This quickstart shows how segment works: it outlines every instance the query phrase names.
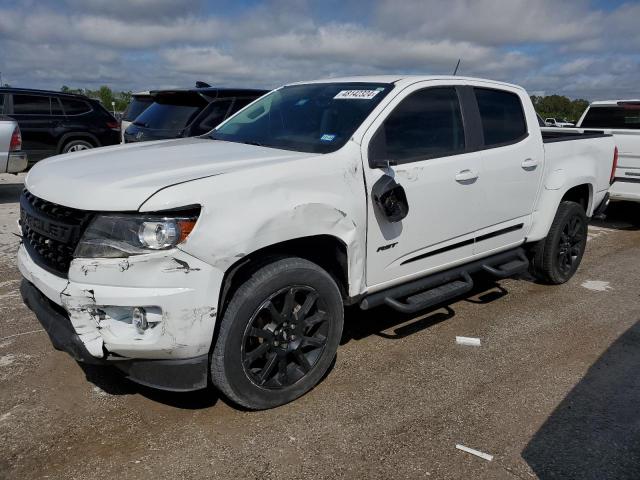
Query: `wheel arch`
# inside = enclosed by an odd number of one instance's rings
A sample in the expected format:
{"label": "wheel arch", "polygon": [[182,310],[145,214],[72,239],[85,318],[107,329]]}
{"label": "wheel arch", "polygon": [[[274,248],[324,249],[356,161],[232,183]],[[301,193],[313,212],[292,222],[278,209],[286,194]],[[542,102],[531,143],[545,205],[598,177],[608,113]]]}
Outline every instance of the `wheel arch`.
{"label": "wheel arch", "polygon": [[73,140],[87,140],[91,142],[95,147],[100,147],[101,143],[96,136],[88,132],[70,132],[61,136],[57,146],[57,153],[60,154],[67,143]]}
{"label": "wheel arch", "polygon": [[349,272],[347,246],[340,238],[330,235],[314,235],[287,240],[260,248],[244,256],[229,267],[224,274],[221,291],[218,301],[218,313],[222,315],[231,295],[253,272],[276,259],[287,257],[299,257],[313,262],[328,272],[335,280],[339,288],[344,301],[349,302]]}
{"label": "wheel arch", "polygon": [[586,179],[580,179],[562,188],[554,189],[545,188],[540,202],[533,214],[532,227],[527,237],[527,242],[535,242],[545,238],[552,224],[559,207],[562,201],[573,201],[582,205],[585,210],[587,217],[591,217],[593,210],[594,188],[592,183]]}

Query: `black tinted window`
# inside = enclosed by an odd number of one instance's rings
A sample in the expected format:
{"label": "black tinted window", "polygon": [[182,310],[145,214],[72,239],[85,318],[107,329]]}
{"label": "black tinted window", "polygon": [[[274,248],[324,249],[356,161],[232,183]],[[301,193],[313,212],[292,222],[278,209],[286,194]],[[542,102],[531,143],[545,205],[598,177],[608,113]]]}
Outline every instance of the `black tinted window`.
{"label": "black tinted window", "polygon": [[153,103],[153,99],[150,97],[134,97],[131,101],[126,110],[123,116],[123,120],[132,122],[134,120],[148,107]]}
{"label": "black tinted window", "polygon": [[209,105],[198,119],[197,125],[194,126],[191,135],[200,135],[210,131],[223,121],[226,117],[233,100],[229,99],[227,100],[219,100]]}
{"label": "black tinted window", "polygon": [[62,98],[61,100],[64,111],[66,115],[77,115],[89,112],[91,109],[90,105],[86,102],[82,100],[73,99],[69,98]]}
{"label": "black tinted window", "polygon": [[626,106],[596,107],[591,107],[587,113],[580,127],[589,128],[607,128],[630,129],[640,129],[640,105],[624,105]]}
{"label": "black tinted window", "polygon": [[13,113],[16,114],[43,115],[50,115],[50,97],[44,96],[13,94]]}
{"label": "black tinted window", "polygon": [[59,99],[55,97],[51,97],[51,111],[52,115],[63,115],[63,112]]}
{"label": "black tinted window", "polygon": [[516,94],[509,92],[498,90],[475,88],[475,93],[481,117],[484,136],[484,142],[486,146],[491,146],[513,142],[525,136],[527,131],[524,113],[520,99]]}
{"label": "black tinted window", "polygon": [[415,92],[403,100],[388,117],[382,126],[386,144],[386,158],[400,163],[454,154],[463,151],[465,147],[464,132],[458,97],[455,88],[432,88]]}
{"label": "black tinted window", "polygon": [[144,127],[153,129],[178,131],[183,129],[191,123],[202,109],[202,106],[188,105],[181,105],[169,103],[154,103],[145,110],[135,119],[134,124]]}
{"label": "black tinted window", "polygon": [[5,95],[1,93],[0,94],[0,115],[4,113],[5,97]]}

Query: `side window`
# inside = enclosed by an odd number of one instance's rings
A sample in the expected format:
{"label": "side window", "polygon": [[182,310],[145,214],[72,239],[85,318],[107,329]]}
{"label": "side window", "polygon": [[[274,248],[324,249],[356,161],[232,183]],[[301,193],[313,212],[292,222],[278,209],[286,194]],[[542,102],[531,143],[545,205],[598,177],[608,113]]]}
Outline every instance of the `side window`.
{"label": "side window", "polygon": [[59,99],[56,97],[51,97],[51,114],[54,115],[63,115],[63,113],[61,105]]}
{"label": "side window", "polygon": [[230,113],[230,114],[234,113],[240,110],[250,103],[257,99],[253,97],[249,98],[245,97],[241,97],[236,99],[231,112]]}
{"label": "side window", "polygon": [[69,98],[62,98],[61,100],[65,115],[77,115],[89,112],[91,108],[88,103],[82,100],[75,99]]}
{"label": "side window", "polygon": [[50,104],[50,97],[46,96],[15,94],[13,96],[13,114],[38,115],[51,115]]}
{"label": "side window", "polygon": [[386,152],[385,158],[399,163],[403,163],[450,155],[463,152],[465,148],[465,139],[461,112],[456,89],[451,87],[438,88],[440,87],[421,90],[413,93],[403,100],[387,118],[376,135],[383,134]]}
{"label": "side window", "polygon": [[4,114],[5,107],[4,106],[6,102],[5,101],[6,94],[0,94],[0,115]]}
{"label": "side window", "polygon": [[474,88],[476,98],[481,118],[485,146],[490,147],[515,142],[525,137],[527,133],[527,130],[523,107],[519,97],[515,94],[507,91],[479,88]]}
{"label": "side window", "polygon": [[224,120],[233,101],[231,98],[226,100],[219,100],[214,102],[206,108],[204,112],[200,117],[197,124],[192,128],[191,135],[200,135],[209,132]]}

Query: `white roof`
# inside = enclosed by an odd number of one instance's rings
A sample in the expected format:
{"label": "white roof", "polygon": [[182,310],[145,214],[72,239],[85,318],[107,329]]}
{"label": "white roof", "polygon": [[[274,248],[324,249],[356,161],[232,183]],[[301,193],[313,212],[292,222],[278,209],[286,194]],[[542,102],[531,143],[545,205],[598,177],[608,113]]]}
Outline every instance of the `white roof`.
{"label": "white roof", "polygon": [[368,83],[393,83],[406,85],[422,81],[445,80],[481,81],[509,87],[523,89],[522,87],[504,82],[479,78],[458,76],[448,75],[444,76],[440,75],[402,75],[397,75],[358,76],[329,78],[307,81],[295,82],[289,85],[321,83],[355,82]]}
{"label": "white roof", "polygon": [[640,102],[640,99],[621,99],[617,100],[611,100],[595,101],[591,103],[591,106],[604,105],[617,105],[618,102]]}

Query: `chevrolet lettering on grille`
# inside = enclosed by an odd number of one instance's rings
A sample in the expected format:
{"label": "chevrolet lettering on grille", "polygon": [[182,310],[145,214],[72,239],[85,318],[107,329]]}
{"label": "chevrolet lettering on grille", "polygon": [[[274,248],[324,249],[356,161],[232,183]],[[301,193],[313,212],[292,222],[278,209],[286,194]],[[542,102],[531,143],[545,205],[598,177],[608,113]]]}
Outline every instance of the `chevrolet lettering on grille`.
{"label": "chevrolet lettering on grille", "polygon": [[62,224],[52,222],[44,218],[35,216],[29,213],[23,208],[21,210],[21,224],[40,234],[57,241],[62,242],[68,242],[71,234],[71,228]]}

